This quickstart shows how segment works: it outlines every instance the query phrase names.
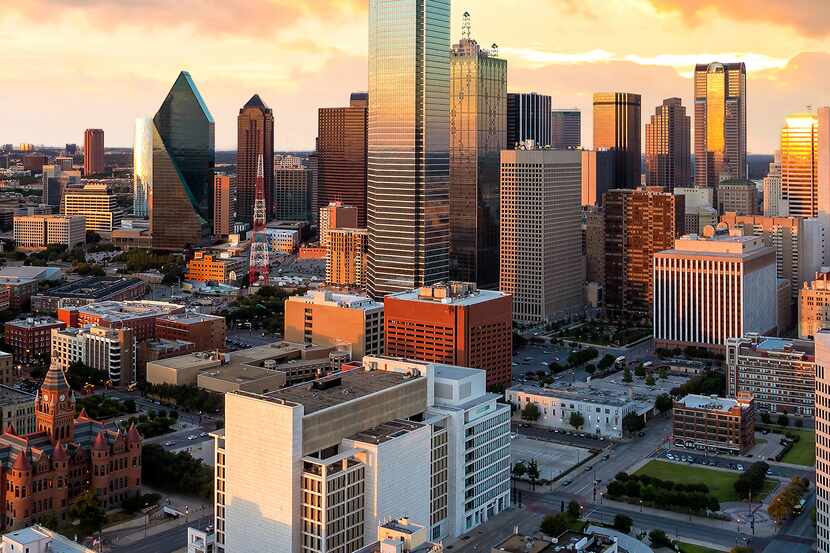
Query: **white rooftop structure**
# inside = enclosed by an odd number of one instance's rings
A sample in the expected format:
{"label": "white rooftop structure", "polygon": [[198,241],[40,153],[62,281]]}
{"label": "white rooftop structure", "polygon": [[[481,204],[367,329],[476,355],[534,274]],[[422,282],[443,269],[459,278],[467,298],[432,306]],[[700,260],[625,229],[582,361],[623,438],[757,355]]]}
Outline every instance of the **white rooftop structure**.
{"label": "white rooftop structure", "polygon": [[287,301],[318,305],[323,305],[356,309],[362,309],[366,310],[370,309],[383,308],[383,304],[378,302],[367,296],[358,294],[352,294],[336,292],[329,290],[322,289],[308,291],[305,295],[289,297]]}
{"label": "white rooftop structure", "polygon": [[717,410],[727,412],[736,407],[747,408],[748,404],[740,402],[734,399],[715,396],[706,396],[693,394],[689,394],[680,400],[686,407],[698,409]]}
{"label": "white rooftop structure", "polygon": [[94,553],[94,551],[55,532],[39,525],[35,525],[5,534],[0,542],[0,553]]}

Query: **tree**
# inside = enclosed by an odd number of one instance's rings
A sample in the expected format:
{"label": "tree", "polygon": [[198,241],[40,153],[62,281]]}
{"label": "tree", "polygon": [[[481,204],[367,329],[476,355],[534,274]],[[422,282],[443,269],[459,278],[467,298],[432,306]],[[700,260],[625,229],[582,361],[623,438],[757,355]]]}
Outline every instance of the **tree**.
{"label": "tree", "polygon": [[601,371],[604,371],[611,367],[615,361],[615,357],[609,354],[604,355],[597,364],[597,368]]}
{"label": "tree", "polygon": [[540,526],[540,531],[549,536],[556,537],[567,531],[569,527],[569,523],[564,513],[559,513],[555,515],[546,515],[543,520]]}
{"label": "tree", "polygon": [[569,419],[569,423],[574,429],[580,430],[584,426],[585,422],[585,417],[580,413],[575,411],[571,413]]}
{"label": "tree", "polygon": [[522,419],[531,422],[536,422],[540,418],[541,414],[538,406],[532,402],[528,402],[522,411]]}
{"label": "tree", "polygon": [[630,412],[623,418],[622,425],[624,430],[631,433],[640,431],[645,427],[645,423],[642,417],[638,415],[634,412]]}
{"label": "tree", "polygon": [[527,468],[527,474],[531,484],[532,490],[534,490],[537,481],[539,480],[540,476],[538,465],[535,459],[529,461]]}
{"label": "tree", "polygon": [[69,514],[71,518],[78,519],[78,529],[81,534],[86,535],[91,535],[101,530],[106,519],[106,515],[92,488],[76,500],[69,509]]}
{"label": "tree", "polygon": [[753,548],[748,546],[735,546],[731,548],[729,553],[753,553]]}
{"label": "tree", "polygon": [[633,524],[633,520],[629,517],[625,515],[619,514],[614,517],[613,523],[613,528],[625,534],[629,533],[631,529]]}
{"label": "tree", "polygon": [[789,419],[786,413],[783,413],[778,416],[777,420],[777,424],[784,427],[789,426]]}
{"label": "tree", "polygon": [[584,369],[587,373],[592,375],[596,370],[596,366],[593,364],[589,364],[585,366]]}
{"label": "tree", "polygon": [[641,378],[646,376],[646,371],[645,367],[641,364],[635,368],[635,374],[637,377],[641,377]]}
{"label": "tree", "polygon": [[524,463],[520,461],[514,464],[512,471],[515,477],[520,479],[527,473],[527,469]]}
{"label": "tree", "polygon": [[568,504],[567,509],[567,514],[571,520],[578,520],[580,517],[582,509],[580,505],[577,501],[572,499]]}
{"label": "tree", "polygon": [[670,395],[665,394],[661,394],[656,398],[655,403],[655,407],[661,414],[670,411],[673,407],[673,401]]}
{"label": "tree", "polygon": [[49,529],[55,531],[59,530],[60,524],[56,514],[54,511],[49,511],[36,520],[36,523],[39,525]]}
{"label": "tree", "polygon": [[803,420],[802,418],[798,418],[794,420],[794,423],[795,427],[800,428],[802,428],[804,424]]}
{"label": "tree", "polygon": [[653,529],[649,534],[650,543],[653,549],[657,549],[661,547],[667,547],[672,548],[672,543],[670,539],[663,530],[657,529]]}
{"label": "tree", "polygon": [[626,383],[631,383],[633,379],[629,368],[627,366],[624,370],[623,375],[623,382]]}
{"label": "tree", "polygon": [[754,462],[746,471],[741,474],[734,484],[734,488],[739,498],[744,499],[749,497],[750,493],[756,497],[763,487],[763,486],[769,466],[766,462]]}
{"label": "tree", "polygon": [[646,377],[645,382],[645,384],[649,386],[653,386],[655,385],[655,381],[654,377],[650,374]]}
{"label": "tree", "polygon": [[128,399],[123,402],[123,404],[124,410],[129,414],[133,414],[137,412],[137,407],[135,401],[132,399]]}
{"label": "tree", "polygon": [[771,418],[769,413],[765,412],[761,414],[761,419],[762,423],[766,424],[770,424],[771,422]]}
{"label": "tree", "polygon": [[658,374],[660,379],[667,379],[668,377],[668,372],[669,372],[667,367],[660,367],[658,370]]}

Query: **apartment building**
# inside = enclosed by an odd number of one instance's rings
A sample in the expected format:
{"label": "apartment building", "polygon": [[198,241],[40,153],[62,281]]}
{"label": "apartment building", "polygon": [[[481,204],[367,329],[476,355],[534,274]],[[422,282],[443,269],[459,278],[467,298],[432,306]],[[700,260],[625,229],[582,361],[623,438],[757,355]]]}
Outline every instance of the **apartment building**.
{"label": "apartment building", "polygon": [[94,326],[79,328],[53,329],[51,335],[51,362],[66,371],[74,362],[81,362],[92,368],[105,373],[114,386],[125,386],[136,382],[136,364],[137,343],[131,328],[111,329]]}
{"label": "apartment building", "polygon": [[409,521],[427,529],[431,540],[460,536],[509,506],[509,406],[496,403],[498,396],[485,392],[485,374],[479,370],[385,357],[365,357],[363,364],[306,384],[265,394],[233,393],[226,396],[226,429],[215,433],[216,477],[215,520],[217,552],[268,550],[308,553],[349,553],[374,542],[378,526],[406,512]]}
{"label": "apartment building", "polygon": [[120,227],[123,214],[122,210],[118,204],[117,197],[107,184],[101,183],[86,184],[81,188],[68,188],[63,195],[63,214],[68,216],[77,215],[85,216],[86,230],[106,233],[110,233],[115,229]]}
{"label": "apartment building", "polygon": [[389,355],[484,369],[487,373],[487,384],[508,386],[512,379],[512,341],[511,296],[498,291],[479,290],[474,283],[451,282],[388,295],[384,298],[385,316],[385,353]]}
{"label": "apartment building", "polygon": [[38,360],[43,360],[49,358],[51,347],[51,330],[65,328],[65,323],[50,317],[28,317],[28,318],[5,322],[5,342],[11,348],[15,361],[27,363]]}
{"label": "apartment building", "polygon": [[247,276],[249,259],[243,256],[235,257],[225,254],[215,255],[200,251],[194,253],[194,257],[188,262],[188,268],[185,276],[186,280],[201,282],[213,282],[234,285]]}
{"label": "apartment building", "polygon": [[167,314],[157,317],[155,321],[155,336],[157,339],[187,341],[194,344],[196,351],[217,351],[225,349],[226,333],[226,321],[224,317],[193,312],[175,313]]}
{"label": "apartment building", "polygon": [[70,249],[85,242],[85,220],[83,215],[28,215],[14,217],[14,238],[16,246],[23,250],[44,250],[50,245],[63,245]]}
{"label": "apartment building", "polygon": [[754,403],[751,395],[739,394],[736,399],[690,394],[674,402],[672,413],[672,433],[675,444],[738,455],[746,453],[755,445],[754,435],[755,423]]}
{"label": "apartment building", "polygon": [[726,342],[727,394],[731,397],[736,397],[741,393],[753,396],[756,408],[760,411],[771,413],[786,413],[797,416],[810,417],[814,416],[815,390],[815,346],[813,340],[793,340],[750,334],[741,337],[732,337]]}
{"label": "apartment building", "polygon": [[284,340],[291,342],[324,346],[341,346],[348,347],[353,359],[359,359],[366,355],[378,355],[384,353],[384,304],[377,302],[366,296],[351,294],[342,294],[327,290],[312,290],[301,296],[293,296],[286,299],[284,307]]}
{"label": "apartment building", "polygon": [[701,347],[720,352],[725,349],[726,339],[752,332],[766,335],[776,333],[778,322],[778,297],[772,291],[777,290],[777,282],[774,250],[766,245],[761,237],[731,236],[721,229],[707,237],[688,235],[676,240],[674,248],[654,255],[654,334],[656,347],[672,348]]}
{"label": "apartment building", "polygon": [[329,231],[336,229],[353,229],[358,228],[358,208],[350,205],[345,205],[339,201],[334,201],[319,209],[319,228],[320,246],[324,248],[328,247],[329,243]]}
{"label": "apartment building", "polygon": [[368,244],[368,230],[360,228],[335,228],[328,231],[328,243],[326,251],[326,282],[332,286],[355,287],[366,287]]}

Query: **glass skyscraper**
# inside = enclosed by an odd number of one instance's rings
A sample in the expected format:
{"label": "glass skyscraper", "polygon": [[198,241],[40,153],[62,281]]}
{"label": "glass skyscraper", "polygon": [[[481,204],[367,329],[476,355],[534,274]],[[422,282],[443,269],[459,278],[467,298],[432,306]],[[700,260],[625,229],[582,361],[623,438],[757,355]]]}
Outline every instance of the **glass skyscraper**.
{"label": "glass skyscraper", "polygon": [[150,229],[153,247],[157,249],[176,250],[198,245],[212,233],[213,205],[213,175],[215,159],[214,138],[214,120],[188,72],[181,72],[153,120],[154,125],[152,170],[153,180],[149,196]]}
{"label": "glass skyscraper", "polygon": [[499,185],[500,151],[506,148],[507,104],[506,80],[507,62],[480,48],[479,44],[470,38],[465,24],[465,37],[452,49],[450,99],[450,273],[454,280],[474,282],[481,288],[497,289],[499,277]]}
{"label": "glass skyscraper", "polygon": [[781,188],[782,198],[788,207],[787,215],[808,218],[819,216],[819,195],[818,180],[819,166],[818,162],[819,130],[818,118],[813,113],[797,113],[787,116],[785,126],[781,129],[780,138],[781,166]]}
{"label": "glass skyscraper", "polygon": [[507,143],[511,149],[518,143],[533,139],[538,147],[543,147],[551,145],[551,112],[552,100],[551,96],[530,92],[532,93],[508,93],[507,98]]}
{"label": "glass skyscraper", "polygon": [[746,69],[744,63],[729,63],[725,64],[715,62],[708,64],[698,64],[695,69],[694,85],[695,103],[695,187],[715,187],[721,180],[746,178]]}
{"label": "glass skyscraper", "polygon": [[641,185],[641,96],[637,94],[618,92],[601,92],[593,94],[593,146],[595,150],[607,149],[613,151],[614,163],[614,188],[635,188]]}
{"label": "glass skyscraper", "polygon": [[133,160],[133,215],[141,217],[148,217],[148,199],[152,185],[152,169],[154,125],[152,119],[147,117],[136,118],[134,137]]}
{"label": "glass skyscraper", "polygon": [[369,240],[368,287],[374,297],[446,280],[449,276],[449,146],[450,0],[369,0],[369,87],[367,209]]}

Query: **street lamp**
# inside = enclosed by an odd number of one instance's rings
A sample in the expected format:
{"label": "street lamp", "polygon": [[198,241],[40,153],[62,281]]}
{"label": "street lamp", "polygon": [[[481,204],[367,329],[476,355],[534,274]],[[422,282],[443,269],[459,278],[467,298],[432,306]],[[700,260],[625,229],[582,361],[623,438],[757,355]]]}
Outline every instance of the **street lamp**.
{"label": "street lamp", "polygon": [[642,514],[643,510],[643,503],[642,499],[639,500],[640,507],[640,511]]}

